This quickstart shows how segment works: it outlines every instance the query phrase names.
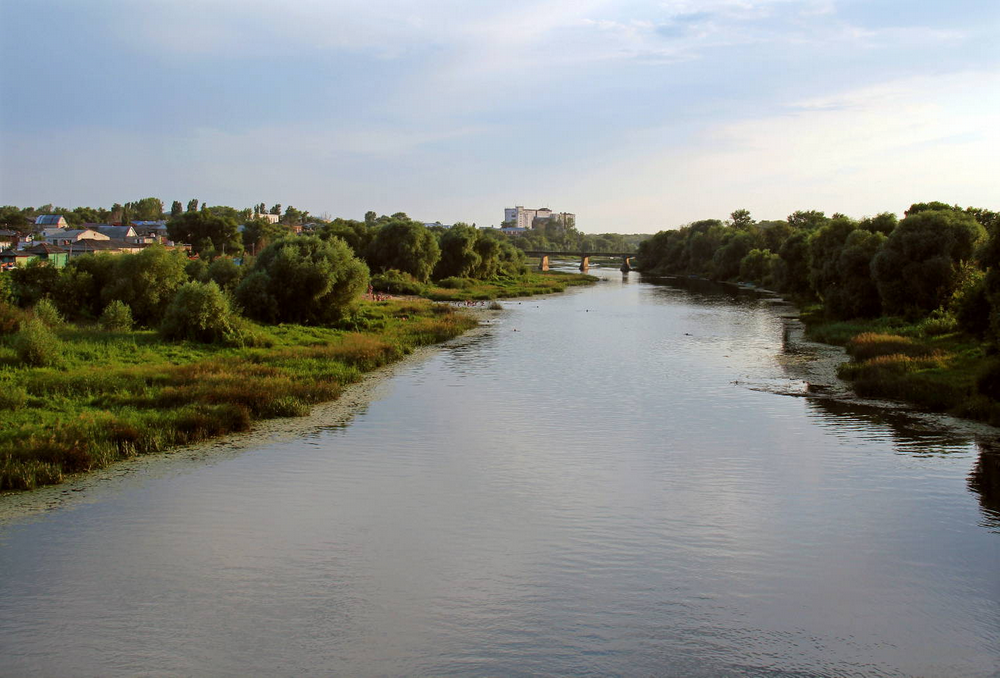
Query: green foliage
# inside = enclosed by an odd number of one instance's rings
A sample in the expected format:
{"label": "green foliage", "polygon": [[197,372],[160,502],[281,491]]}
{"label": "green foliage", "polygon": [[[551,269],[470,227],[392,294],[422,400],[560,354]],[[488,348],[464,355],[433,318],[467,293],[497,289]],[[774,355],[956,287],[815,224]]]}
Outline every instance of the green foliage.
{"label": "green foliage", "polygon": [[440,250],[435,235],[420,223],[404,218],[399,218],[389,221],[379,229],[368,250],[367,260],[373,270],[381,270],[396,269],[413,275],[418,281],[425,282],[429,279],[440,256]]}
{"label": "green foliage", "polygon": [[236,315],[231,308],[228,300],[214,280],[207,283],[197,282],[187,282],[178,289],[166,310],[160,329],[163,337],[169,340],[188,340],[206,343],[225,343],[226,336],[235,323]]}
{"label": "green foliage", "polygon": [[268,246],[257,258],[250,273],[240,284],[235,294],[246,315],[262,322],[293,322],[305,324],[328,324],[341,318],[351,310],[368,284],[368,271],[366,266],[354,256],[349,247],[341,239],[324,240],[317,236],[297,236],[283,238]]}
{"label": "green foliage", "polygon": [[14,288],[10,273],[7,271],[0,271],[0,303],[11,303],[14,299]]}
{"label": "green foliage", "polygon": [[55,304],[49,299],[45,298],[40,300],[33,309],[33,315],[49,328],[57,328],[63,325],[65,321]]}
{"label": "green foliage", "polygon": [[1000,359],[994,359],[987,363],[978,376],[976,382],[976,391],[994,401],[1000,401]]}
{"label": "green foliage", "polygon": [[871,274],[871,262],[886,240],[886,236],[879,232],[858,229],[850,232],[843,244],[836,258],[836,266],[829,273],[828,283],[823,292],[827,313],[832,317],[846,319],[878,316],[881,311],[881,299],[876,285]]}
{"label": "green foliage", "polygon": [[934,310],[951,297],[960,281],[961,263],[970,259],[976,247],[985,237],[985,229],[968,214],[951,210],[921,210],[909,215],[901,221],[872,261],[872,270],[886,313],[915,316]]}
{"label": "green foliage", "polygon": [[136,254],[123,254],[115,256],[114,279],[102,292],[102,299],[107,303],[116,300],[122,301],[130,307],[135,321],[141,325],[150,327],[158,325],[175,292],[188,279],[185,270],[188,261],[181,250],[169,251],[158,245],[153,245]]}
{"label": "green foliage", "polygon": [[208,263],[203,259],[199,258],[189,260],[185,266],[185,273],[190,281],[206,282],[209,279],[208,274]]}
{"label": "green foliage", "polygon": [[25,365],[36,367],[45,367],[57,365],[61,362],[61,343],[58,338],[46,324],[40,318],[29,318],[21,324],[20,331],[13,337],[12,346],[19,361]]}
{"label": "green foliage", "polygon": [[712,254],[711,277],[718,280],[734,280],[739,277],[741,263],[754,247],[755,243],[753,236],[749,232],[737,231],[730,231],[723,236],[723,244]]}
{"label": "green foliage", "polygon": [[374,212],[369,212],[370,219],[366,216],[365,222],[338,218],[323,226],[319,232],[320,238],[327,239],[335,237],[342,239],[352,250],[358,258],[365,258],[377,231],[374,225],[376,217]]}
{"label": "green foliage", "polygon": [[192,211],[186,212],[171,219],[167,225],[169,237],[175,242],[191,244],[193,252],[207,258],[219,254],[237,254],[243,250],[243,243],[238,231],[237,219],[232,216],[225,216],[214,213],[211,209],[203,209],[196,212]]}
{"label": "green foliage", "polygon": [[112,284],[115,278],[118,255],[104,254],[87,254],[70,259],[63,272],[54,296],[63,314],[71,318],[95,318],[100,315],[105,305],[103,290]]}
{"label": "green foliage", "polygon": [[134,325],[131,309],[120,300],[115,300],[108,304],[101,314],[99,321],[101,327],[105,330],[111,332],[130,332]]}
{"label": "green foliage", "polygon": [[456,276],[461,277],[472,277],[481,263],[481,257],[476,247],[479,236],[477,230],[465,225],[456,225],[442,233],[439,243],[440,249],[440,258],[434,270],[434,278],[438,279]]}
{"label": "green foliage", "polygon": [[242,267],[236,264],[234,260],[230,257],[219,257],[210,264],[207,269],[207,276],[209,280],[214,281],[224,292],[230,292],[234,290],[242,278],[244,272]]}
{"label": "green foliage", "polygon": [[41,299],[52,295],[56,292],[60,277],[60,271],[43,259],[34,259],[25,266],[13,269],[10,273],[14,297],[19,305],[23,307],[30,307],[36,305]]}
{"label": "green foliage", "polygon": [[30,317],[27,312],[7,302],[0,301],[0,335],[9,335],[19,331],[21,324]]}
{"label": "green foliage", "polygon": [[773,285],[773,271],[779,256],[766,249],[753,249],[740,261],[739,279],[760,286],[769,287]]}
{"label": "green foliage", "polygon": [[374,290],[391,294],[416,295],[423,295],[426,290],[426,285],[418,281],[411,275],[391,268],[390,270],[377,274],[371,276],[371,285]]}
{"label": "green foliage", "polygon": [[260,251],[270,243],[288,234],[288,228],[280,224],[272,223],[266,219],[258,218],[245,223],[242,235],[242,242],[245,250],[255,253]]}

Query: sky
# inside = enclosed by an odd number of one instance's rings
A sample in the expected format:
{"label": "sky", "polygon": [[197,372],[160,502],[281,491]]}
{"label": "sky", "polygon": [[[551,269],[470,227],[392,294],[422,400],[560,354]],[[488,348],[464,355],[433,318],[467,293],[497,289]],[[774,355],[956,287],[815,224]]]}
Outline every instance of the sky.
{"label": "sky", "polygon": [[862,217],[933,200],[1000,210],[1000,3],[995,0],[421,0],[0,0],[0,204],[104,207],[148,197],[244,207],[282,203],[319,216],[352,218],[403,211],[418,220],[499,225],[505,207],[521,206],[574,212],[582,232],[650,233],[745,208],[757,219],[781,219],[801,208]]}

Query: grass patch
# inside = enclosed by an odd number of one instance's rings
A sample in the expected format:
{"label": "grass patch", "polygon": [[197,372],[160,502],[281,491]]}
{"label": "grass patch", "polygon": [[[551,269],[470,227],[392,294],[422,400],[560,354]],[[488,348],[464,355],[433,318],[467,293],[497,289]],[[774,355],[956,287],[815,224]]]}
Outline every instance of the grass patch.
{"label": "grass patch", "polygon": [[18,361],[13,352],[16,335],[0,338],[0,486],[0,490],[25,489],[61,482],[66,474],[94,470],[119,460],[248,429],[257,419],[307,415],[313,404],[334,399],[363,373],[395,361],[417,347],[457,336],[476,325],[476,320],[449,307],[421,300],[363,303],[358,314],[366,331],[350,329],[351,320],[333,328],[295,326],[254,327],[268,338],[271,347],[239,348],[189,342],[165,342],[152,332],[108,332],[95,327],[68,326],[55,332],[62,344],[58,367],[30,367]]}
{"label": "grass patch", "polygon": [[595,276],[558,271],[536,272],[528,273],[520,277],[483,281],[467,279],[445,279],[438,284],[429,286],[425,293],[427,298],[437,301],[485,301],[500,298],[522,297],[562,292],[571,286],[592,284],[598,280]]}
{"label": "grass patch", "polygon": [[824,322],[820,313],[805,315],[808,334],[814,340],[843,346],[853,360],[838,367],[838,375],[850,382],[857,393],[862,396],[905,401],[926,409],[1000,425],[1000,403],[984,384],[990,383],[983,377],[992,363],[981,342],[967,335],[953,331],[947,319],[910,323],[898,318],[884,318],[843,322]]}

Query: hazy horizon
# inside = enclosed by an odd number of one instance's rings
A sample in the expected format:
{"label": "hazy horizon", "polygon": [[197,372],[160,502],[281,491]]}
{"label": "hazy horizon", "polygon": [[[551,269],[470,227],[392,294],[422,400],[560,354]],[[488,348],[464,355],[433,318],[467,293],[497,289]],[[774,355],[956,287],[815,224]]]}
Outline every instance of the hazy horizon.
{"label": "hazy horizon", "polygon": [[1000,51],[994,37],[1000,22],[1000,4],[976,2],[797,0],[617,1],[515,0],[502,3],[292,0],[281,4],[262,1],[0,0],[0,22],[6,30],[0,49],[0,204],[104,207],[149,196],[246,208],[261,201],[346,218],[402,211],[419,220],[499,225],[505,207],[520,205],[573,212],[582,232],[648,233],[745,208],[757,219],[781,219],[797,209],[815,209],[860,217],[932,200],[997,209],[1000,205],[996,166],[1000,135],[995,120],[1000,98]]}

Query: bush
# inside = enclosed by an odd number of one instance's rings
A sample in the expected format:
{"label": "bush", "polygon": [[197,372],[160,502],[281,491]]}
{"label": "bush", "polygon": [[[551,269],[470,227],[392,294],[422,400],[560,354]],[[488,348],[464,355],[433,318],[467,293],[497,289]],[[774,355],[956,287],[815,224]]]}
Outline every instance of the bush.
{"label": "bush", "polygon": [[369,281],[368,269],[342,240],[335,238],[325,241],[316,236],[293,236],[281,239],[271,244],[257,256],[252,272],[236,288],[236,296],[246,315],[262,322],[287,322],[303,324],[330,324],[348,315],[359,300]]}
{"label": "bush", "polygon": [[464,289],[468,288],[474,284],[471,280],[464,278],[452,276],[437,281],[437,286],[446,289]]}
{"label": "bush", "polygon": [[6,335],[13,334],[19,330],[21,325],[29,316],[25,311],[9,303],[0,301],[0,335]]}
{"label": "bush", "polygon": [[128,332],[132,330],[133,326],[133,320],[131,310],[126,304],[119,300],[114,300],[104,310],[101,315],[99,321],[102,328],[107,331],[114,332]]}
{"label": "bush", "polygon": [[37,367],[52,366],[61,362],[61,343],[54,333],[39,318],[30,318],[22,323],[20,331],[15,335],[12,344],[18,359],[24,364]]}
{"label": "bush", "polygon": [[426,291],[426,286],[418,281],[410,274],[395,269],[391,269],[380,274],[373,275],[371,279],[372,289],[382,292],[397,294],[421,295]]}
{"label": "bush", "polygon": [[193,281],[183,285],[178,289],[164,315],[160,330],[165,338],[175,340],[189,340],[207,343],[222,343],[224,338],[232,323],[233,312],[227,299],[215,282],[204,283]]}
{"label": "bush", "polygon": [[51,328],[56,328],[63,325],[65,321],[53,302],[49,299],[45,298],[40,300],[35,306],[33,310],[34,316],[40,320],[47,326]]}

